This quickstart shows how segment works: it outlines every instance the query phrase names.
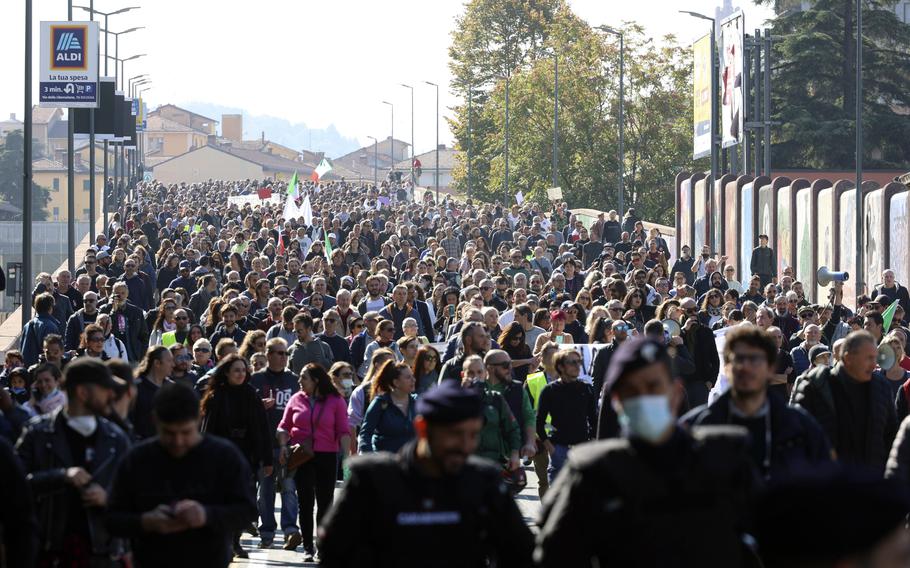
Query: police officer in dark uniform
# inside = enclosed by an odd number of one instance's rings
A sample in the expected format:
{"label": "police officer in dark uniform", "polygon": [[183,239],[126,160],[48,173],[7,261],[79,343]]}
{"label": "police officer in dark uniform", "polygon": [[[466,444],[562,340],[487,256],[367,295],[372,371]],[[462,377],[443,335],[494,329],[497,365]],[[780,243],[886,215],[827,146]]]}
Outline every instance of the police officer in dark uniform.
{"label": "police officer in dark uniform", "polygon": [[636,339],[623,343],[612,358],[604,388],[621,424],[624,436],[574,447],[563,469],[544,498],[535,557],[540,566],[715,566],[727,568],[742,566],[752,552],[743,546],[745,512],[757,478],[747,453],[747,430],[738,426],[703,426],[689,433],[676,426],[675,410],[683,393],[682,386],[672,379],[671,362],[665,346],[651,339]]}
{"label": "police officer in dark uniform", "polygon": [[319,529],[321,566],[377,566],[401,568],[412,567],[482,567],[492,562],[499,567],[530,566],[533,537],[502,481],[501,468],[474,455],[483,423],[481,397],[472,389],[461,389],[455,384],[444,383],[423,395],[417,402],[416,440],[404,446],[398,454],[378,453],[352,459],[350,478]]}

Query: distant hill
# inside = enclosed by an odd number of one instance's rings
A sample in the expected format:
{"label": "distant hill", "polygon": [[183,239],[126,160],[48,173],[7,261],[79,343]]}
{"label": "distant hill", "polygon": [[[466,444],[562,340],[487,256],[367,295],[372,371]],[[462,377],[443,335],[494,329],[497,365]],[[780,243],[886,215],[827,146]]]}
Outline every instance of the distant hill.
{"label": "distant hill", "polygon": [[183,108],[220,121],[222,114],[243,114],[243,135],[246,140],[261,138],[263,131],[267,139],[297,150],[305,149],[325,152],[328,157],[337,157],[358,149],[360,145],[356,138],[347,138],[340,134],[333,124],[326,128],[309,130],[305,123],[292,123],[286,119],[272,116],[255,116],[238,108],[198,102],[180,103]]}

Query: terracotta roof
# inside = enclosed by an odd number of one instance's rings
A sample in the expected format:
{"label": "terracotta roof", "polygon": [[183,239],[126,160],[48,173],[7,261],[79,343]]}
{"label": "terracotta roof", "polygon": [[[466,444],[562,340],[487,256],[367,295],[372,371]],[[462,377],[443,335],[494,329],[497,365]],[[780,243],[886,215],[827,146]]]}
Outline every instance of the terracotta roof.
{"label": "terracotta roof", "polygon": [[60,109],[55,107],[42,107],[35,105],[32,110],[32,117],[33,123],[40,124],[48,123]]}
{"label": "terracotta roof", "polygon": [[184,108],[173,104],[164,104],[157,107],[157,108],[149,112],[149,117],[153,116],[158,114],[161,109],[167,107],[175,108],[194,116],[200,118],[210,121],[210,122],[219,123],[219,121],[197,113],[195,113]]}
{"label": "terracotta roof", "polygon": [[226,146],[206,145],[188,151],[177,156],[171,157],[156,164],[156,167],[173,160],[179,159],[191,153],[207,148],[225,153],[235,157],[258,165],[269,171],[287,172],[292,173],[296,170],[301,177],[310,175],[315,167],[315,164],[310,164],[288,160],[277,155],[250,150]]}
{"label": "terracotta roof", "polygon": [[[439,151],[440,170],[450,170],[454,168],[456,157],[460,152],[452,148],[440,148]],[[425,172],[435,168],[436,150],[431,150],[415,156],[421,163],[422,167]],[[396,164],[396,169],[402,169],[409,170],[411,166],[411,160],[403,160]]]}
{"label": "terracotta roof", "polygon": [[[66,172],[67,170],[66,164],[49,158],[40,158],[32,162],[33,171],[53,171]],[[89,170],[88,163],[84,160],[83,162],[75,164],[74,171],[78,173],[87,173]],[[96,164],[95,173],[103,173],[103,165]]]}
{"label": "terracotta roof", "polygon": [[187,126],[167,118],[157,115],[153,116],[149,115],[147,122],[146,132],[196,132],[195,130]]}

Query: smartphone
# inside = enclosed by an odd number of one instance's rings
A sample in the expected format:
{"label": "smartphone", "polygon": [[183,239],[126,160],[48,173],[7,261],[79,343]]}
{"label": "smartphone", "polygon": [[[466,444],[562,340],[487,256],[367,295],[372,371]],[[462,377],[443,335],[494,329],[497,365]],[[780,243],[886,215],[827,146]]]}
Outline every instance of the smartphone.
{"label": "smartphone", "polygon": [[562,344],[563,342],[563,336],[561,335],[556,337],[556,343],[558,344]]}
{"label": "smartphone", "polygon": [[456,306],[452,304],[449,304],[448,307],[448,313],[450,317],[453,317],[455,314]]}

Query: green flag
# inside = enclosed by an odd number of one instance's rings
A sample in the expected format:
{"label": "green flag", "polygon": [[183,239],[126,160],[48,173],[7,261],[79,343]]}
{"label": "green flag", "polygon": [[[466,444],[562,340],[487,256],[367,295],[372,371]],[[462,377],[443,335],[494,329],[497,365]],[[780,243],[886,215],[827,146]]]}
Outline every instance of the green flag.
{"label": "green flag", "polygon": [[889,331],[895,312],[899,302],[897,299],[882,313],[883,323],[883,332],[886,333]]}
{"label": "green flag", "polygon": [[291,179],[288,184],[287,193],[290,198],[294,199],[298,199],[299,195],[297,191],[299,183],[297,170],[295,171]]}
{"label": "green flag", "polygon": [[329,237],[326,231],[324,238],[324,250],[327,260],[331,263],[332,248]]}

